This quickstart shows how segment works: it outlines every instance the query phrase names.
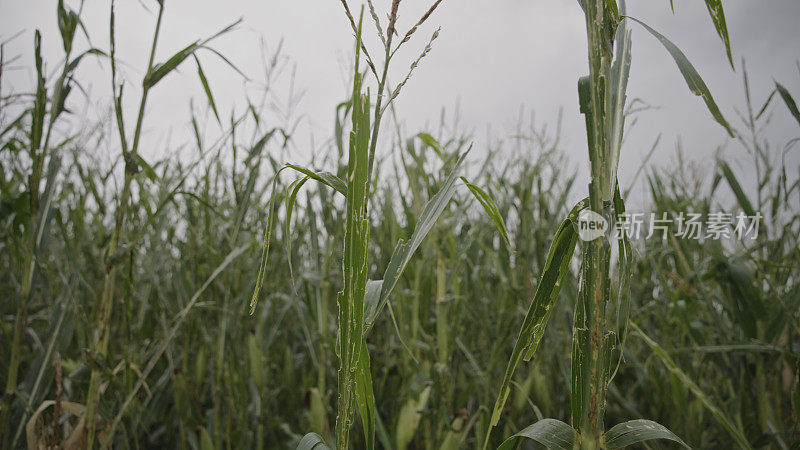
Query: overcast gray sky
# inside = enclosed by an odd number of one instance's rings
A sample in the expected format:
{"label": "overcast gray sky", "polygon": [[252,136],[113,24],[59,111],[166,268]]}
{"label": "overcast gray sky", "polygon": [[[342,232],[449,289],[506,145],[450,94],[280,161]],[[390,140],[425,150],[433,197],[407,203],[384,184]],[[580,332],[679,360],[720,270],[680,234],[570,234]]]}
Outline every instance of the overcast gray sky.
{"label": "overcast gray sky", "polygon": [[[554,126],[559,110],[563,108],[563,147],[585,176],[587,163],[584,122],[577,109],[576,79],[587,72],[585,29],[580,8],[575,0],[446,0],[416,37],[396,58],[391,78],[398,81],[436,27],[441,26],[441,35],[397,101],[398,112],[409,134],[437,124],[443,107],[452,115],[458,103],[462,127],[475,131],[476,148],[485,148],[489,126],[498,137],[513,127],[521,106],[536,113],[537,121]],[[156,60],[163,60],[196,38],[204,37],[242,16],[242,29],[219,40],[215,45],[256,82],[262,82],[260,36],[271,52],[283,41],[283,54],[289,58],[274,87],[278,102],[288,104],[292,72],[298,101],[294,117],[303,119],[295,137],[299,151],[309,151],[312,133],[317,149],[331,136],[334,106],[348,96],[347,73],[353,37],[338,0],[231,0],[227,1],[167,0],[163,31]],[[733,73],[702,1],[675,0],[676,15],[670,12],[668,0],[628,0],[629,15],[639,17],[674,41],[697,67],[729,120],[738,127],[741,123],[734,109],[744,107],[741,60],[746,59],[755,103],[763,102],[777,78],[800,98],[800,75],[796,63],[800,56],[800,0],[728,0],[725,5],[737,71]],[[653,163],[668,165],[675,155],[675,143],[680,136],[688,156],[701,163],[711,161],[718,147],[727,142],[726,132],[713,121],[701,100],[690,93],[669,55],[653,37],[634,25],[633,63],[628,98],[640,98],[659,108],[641,114],[622,151],[621,179],[629,179],[659,132],[664,135]],[[23,55],[17,66],[30,66],[33,29],[42,29],[46,60],[53,69],[61,53],[53,0],[0,0],[0,34],[3,40],[23,30],[6,48],[8,55]],[[155,0],[117,0],[118,55],[128,64],[127,106],[132,109],[150,45],[156,10]],[[168,128],[179,136],[187,130],[189,97],[202,106],[204,97],[193,66],[189,65],[157,86],[149,106],[148,135],[154,142],[165,137]],[[229,116],[231,108],[242,111],[245,88],[239,76],[205,52],[201,57],[223,116]],[[84,8],[84,18],[95,46],[108,49],[108,2],[88,0]],[[99,105],[110,105],[108,73],[98,62],[85,63],[79,78],[92,89],[92,101]],[[799,134],[800,129],[781,104],[776,103],[769,134],[777,147]],[[409,28],[430,3],[422,0],[403,0],[399,29]],[[5,74],[3,92],[28,90],[34,77],[30,69]],[[742,172],[751,166],[734,143],[726,154],[740,162]],[[790,160],[796,169],[800,152],[793,152]],[[386,9],[390,0],[376,0],[378,7]],[[366,32],[373,35],[372,21],[367,21]],[[89,112],[100,116],[107,112],[101,108]],[[307,158],[303,155],[290,155],[295,161]],[[360,3],[349,0],[355,11]]]}

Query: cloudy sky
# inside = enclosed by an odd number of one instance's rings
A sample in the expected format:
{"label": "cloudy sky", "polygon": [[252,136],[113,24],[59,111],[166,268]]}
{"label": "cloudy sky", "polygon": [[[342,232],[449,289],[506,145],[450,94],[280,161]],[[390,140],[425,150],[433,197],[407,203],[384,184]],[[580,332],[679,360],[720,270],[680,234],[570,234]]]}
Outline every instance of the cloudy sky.
{"label": "cloudy sky", "polygon": [[[473,130],[476,148],[485,148],[487,141],[512,131],[521,107],[535,112],[537,121],[554,127],[559,111],[563,110],[563,147],[583,175],[587,170],[584,122],[577,109],[576,79],[587,72],[585,28],[580,7],[575,0],[446,0],[412,42],[396,56],[390,79],[399,80],[437,26],[443,28],[440,37],[397,101],[397,110],[407,132],[413,133],[438,126],[443,107],[451,119],[458,110],[462,129]],[[284,120],[299,123],[295,150],[306,155],[289,155],[293,160],[304,160],[313,149],[323,148],[331,133],[334,107],[348,96],[347,75],[353,37],[338,0],[167,0],[163,29],[156,60],[163,60],[196,38],[204,37],[241,17],[244,21],[239,30],[216,41],[216,46],[253,80],[248,83],[209,53],[200,54],[223,117],[244,109],[244,93],[254,94],[265,82],[262,59],[280,47],[285,58],[271,80],[274,95],[271,101],[283,108],[293,104],[293,115]],[[642,19],[681,47],[700,72],[729,120],[736,126],[742,125],[737,114],[745,105],[742,83],[742,59],[746,60],[754,102],[761,104],[772,89],[774,77],[800,97],[800,26],[800,3],[796,0],[729,0],[725,5],[737,71],[732,70],[702,1],[675,0],[676,14],[670,12],[668,0],[628,0],[629,15]],[[679,137],[688,156],[701,165],[712,160],[718,148],[728,142],[725,131],[714,122],[699,97],[692,96],[664,47],[642,29],[634,26],[633,64],[628,98],[639,98],[658,108],[641,114],[623,149],[620,177],[630,179],[659,133],[663,136],[652,163],[666,165],[674,164],[676,143]],[[40,28],[43,34],[45,58],[53,69],[62,53],[55,18],[55,0],[0,0],[0,37],[4,40],[23,32],[5,46],[7,55],[21,55],[16,67],[30,67],[33,29]],[[179,137],[188,129],[190,97],[202,106],[204,97],[193,66],[189,65],[157,86],[149,106],[147,130],[151,142],[163,141],[168,130]],[[117,0],[117,54],[126,62],[127,92],[134,95],[145,66],[155,20],[155,0]],[[97,108],[88,110],[90,115],[104,116],[110,99],[108,71],[98,62],[85,63],[80,76]],[[88,0],[82,12],[94,46],[108,49],[108,2]],[[775,103],[769,133],[778,148],[800,132],[782,104]],[[28,90],[35,75],[28,68],[4,74],[3,94]],[[403,0],[399,29],[409,29],[430,3],[422,0]],[[738,162],[743,174],[751,167],[738,145],[728,143],[725,155]],[[794,168],[800,160],[797,151],[789,155]],[[387,8],[390,0],[375,0],[379,8]],[[160,151],[155,146],[144,151],[154,156]],[[366,22],[368,33],[373,34],[372,22]],[[129,109],[138,101],[128,96]],[[359,3],[349,0],[351,7],[357,11]]]}

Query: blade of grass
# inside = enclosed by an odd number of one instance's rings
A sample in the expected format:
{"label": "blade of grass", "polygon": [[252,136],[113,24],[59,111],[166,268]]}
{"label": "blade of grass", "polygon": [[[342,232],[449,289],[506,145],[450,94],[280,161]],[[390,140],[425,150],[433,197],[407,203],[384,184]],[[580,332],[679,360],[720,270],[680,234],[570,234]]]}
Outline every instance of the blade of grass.
{"label": "blade of grass", "polygon": [[708,87],[700,75],[683,52],[677,46],[664,36],[643,22],[635,18],[628,16],[628,18],[638,23],[655,37],[665,48],[672,56],[692,93],[701,97],[717,122],[724,127],[730,136],[734,137],[733,129],[723,115],[715,101]]}

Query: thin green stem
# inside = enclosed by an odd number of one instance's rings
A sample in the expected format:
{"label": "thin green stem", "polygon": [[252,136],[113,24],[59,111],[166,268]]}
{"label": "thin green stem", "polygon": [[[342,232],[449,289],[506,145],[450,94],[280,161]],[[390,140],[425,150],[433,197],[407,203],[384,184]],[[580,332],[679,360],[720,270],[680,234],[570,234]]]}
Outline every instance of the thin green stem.
{"label": "thin green stem", "polygon": [[[91,449],[94,443],[97,424],[96,417],[100,394],[100,388],[102,377],[101,364],[107,353],[114,293],[114,281],[118,267],[119,258],[114,257],[118,251],[131,191],[131,185],[137,171],[138,164],[136,159],[144,118],[149,87],[144,86],[132,146],[130,152],[126,152],[123,144],[123,150],[125,162],[125,171],[123,188],[120,194],[116,215],[115,226],[106,253],[104,286],[100,303],[97,313],[97,322],[95,328],[95,339],[92,357],[93,361],[89,389],[87,396],[85,418],[87,429],[87,441],[86,448]],[[149,74],[153,68],[156,48],[164,10],[164,3],[161,1],[148,64],[147,73]],[[123,121],[119,120],[120,134],[124,137],[124,131],[121,127]],[[121,111],[117,110],[117,116],[121,117]],[[119,108],[119,102],[115,102],[115,107]]]}

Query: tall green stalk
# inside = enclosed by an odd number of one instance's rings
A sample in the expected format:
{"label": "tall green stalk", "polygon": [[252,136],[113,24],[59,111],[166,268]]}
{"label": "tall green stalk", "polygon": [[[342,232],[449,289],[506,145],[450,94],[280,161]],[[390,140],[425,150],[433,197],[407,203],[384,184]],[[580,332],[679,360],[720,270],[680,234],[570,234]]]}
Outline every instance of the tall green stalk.
{"label": "tall green stalk", "polygon": [[[109,335],[114,293],[114,282],[119,264],[123,260],[117,251],[127,252],[125,248],[120,249],[120,242],[130,197],[132,181],[138,171],[138,150],[149,90],[153,86],[145,81],[134,134],[132,147],[128,148],[122,119],[121,100],[116,93],[116,84],[113,85],[116,100],[115,109],[125,165],[123,187],[119,197],[115,217],[115,225],[105,255],[105,277],[100,302],[96,312],[95,339],[93,343],[93,360],[89,389],[87,394],[85,418],[87,430],[87,449],[91,449],[94,443],[97,426],[96,417],[100,394],[100,386],[103,376],[102,365],[108,351]],[[153,73],[155,53],[164,10],[164,1],[159,1],[159,10],[146,73],[145,80]],[[111,11],[111,33],[112,45],[111,60],[114,67],[114,15],[112,2]],[[112,73],[112,84],[116,82]]]}
{"label": "tall green stalk", "polygon": [[[619,295],[612,297],[610,228],[614,223],[614,214],[624,214],[625,207],[618,188],[617,169],[624,125],[624,109],[630,58],[630,36],[624,28],[617,32],[624,15],[624,2],[621,16],[616,0],[578,0],[585,14],[588,48],[589,76],[579,79],[578,87],[581,113],[585,114],[591,178],[587,205],[577,205],[560,228],[551,247],[541,279],[515,345],[491,418],[483,449],[488,447],[493,427],[497,425],[510,389],[513,373],[522,357],[529,361],[535,353],[575,247],[576,237],[576,215],[584,208],[605,220],[604,236],[595,237],[582,243],[579,293],[574,313],[571,388],[572,427],[555,419],[544,419],[521,431],[504,442],[501,448],[510,448],[518,438],[530,438],[548,446],[555,439],[566,447],[589,449],[612,448],[635,433],[639,436],[625,445],[652,439],[665,439],[683,443],[677,436],[661,425],[641,419],[620,424],[606,431],[603,422],[607,390],[613,372],[621,361],[621,346],[627,330],[629,305],[630,245],[623,229],[619,238]],[[682,52],[666,38],[642,22],[633,18],[662,43],[674,59],[693,93],[701,96],[717,121],[731,131],[703,80]],[[718,32],[728,46],[727,32],[720,0],[706,0]],[[616,308],[616,325],[610,320]]]}
{"label": "tall green stalk", "polygon": [[[23,275],[11,346],[8,370],[2,405],[2,416],[0,420],[0,449],[3,445],[3,436],[10,436],[9,422],[17,385],[23,334],[27,326],[28,306],[32,292],[33,282],[43,230],[49,211],[49,198],[42,203],[40,188],[44,173],[44,166],[55,124],[61,113],[65,111],[64,103],[73,85],[71,76],[80,59],[76,58],[70,65],[70,58],[72,54],[75,31],[80,21],[78,14],[64,7],[63,1],[59,1],[57,11],[65,56],[61,73],[54,87],[53,97],[48,101],[46,82],[41,54],[41,35],[37,29],[35,33],[34,44],[37,83],[31,115],[31,128],[29,134],[30,155],[32,166],[28,186],[29,197],[28,224],[26,231],[26,246],[23,265]],[[50,103],[49,114],[46,131],[44,131],[45,118],[48,114],[48,103]]]}
{"label": "tall green stalk", "polygon": [[[610,375],[610,356],[612,342],[606,312],[610,297],[610,266],[611,250],[608,240],[600,238],[583,243],[580,291],[575,311],[572,378],[573,426],[580,431],[581,448],[588,449],[600,448],[604,429],[603,422],[606,389]],[[611,163],[610,140],[608,134],[606,103],[607,84],[610,79],[614,30],[603,0],[587,1],[585,11],[588,41],[590,75],[588,80],[582,79],[579,86],[582,110],[586,116],[591,172],[591,181],[589,187],[589,209],[602,216],[606,208],[611,209],[610,187],[614,181],[608,168]]]}

